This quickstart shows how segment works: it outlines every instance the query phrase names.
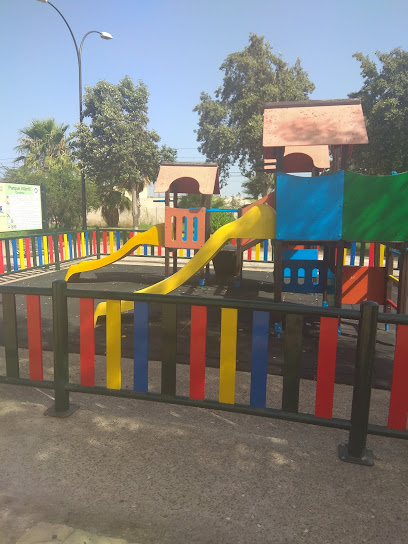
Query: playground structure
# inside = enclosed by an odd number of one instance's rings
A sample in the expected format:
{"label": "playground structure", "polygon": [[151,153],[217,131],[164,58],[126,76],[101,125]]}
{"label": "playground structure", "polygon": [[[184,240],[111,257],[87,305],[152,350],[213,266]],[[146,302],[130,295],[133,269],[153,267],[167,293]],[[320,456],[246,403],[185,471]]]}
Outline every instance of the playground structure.
{"label": "playground structure", "polygon": [[[373,300],[384,306],[387,313],[393,308],[405,314],[408,282],[406,256],[403,250],[400,260],[400,279],[393,274],[393,254],[404,246],[408,234],[402,225],[408,211],[407,205],[400,197],[407,189],[408,175],[384,176],[365,176],[342,170],[328,175],[317,175],[329,166],[329,148],[333,158],[333,169],[346,167],[354,145],[368,143],[360,100],[331,100],[324,101],[288,102],[267,104],[264,114],[264,147],[265,167],[267,171],[278,170],[275,192],[238,211],[238,224],[255,207],[276,208],[276,237],[273,225],[263,225],[257,235],[248,228],[245,235],[235,233],[234,227],[215,234],[209,253],[211,201],[212,194],[219,194],[218,166],[213,163],[165,163],[161,166],[155,188],[155,193],[164,193],[165,223],[136,236],[113,255],[108,256],[98,262],[82,263],[69,268],[66,281],[80,273],[105,266],[128,254],[141,244],[165,245],[165,280],[145,292],[169,293],[198,272],[201,287],[209,273],[209,263],[228,241],[226,234],[236,241],[235,285],[239,287],[242,276],[243,252],[270,238],[274,247],[274,301],[281,302],[283,292],[322,294],[323,306],[328,306],[331,293],[331,305],[341,308],[343,304],[359,304],[366,300]],[[178,195],[182,194],[201,194],[201,207],[197,209],[178,208]],[[177,272],[177,250],[198,251],[184,271]],[[357,244],[361,247],[370,244],[369,267],[363,261],[356,267],[355,260]],[[392,283],[398,283],[398,303],[392,302]],[[310,172],[313,176],[306,178],[288,174],[299,170]],[[350,247],[350,265],[346,267],[344,255]],[[171,256],[174,279],[170,280],[170,260]],[[320,248],[323,258],[319,260],[319,251],[307,247]]]}

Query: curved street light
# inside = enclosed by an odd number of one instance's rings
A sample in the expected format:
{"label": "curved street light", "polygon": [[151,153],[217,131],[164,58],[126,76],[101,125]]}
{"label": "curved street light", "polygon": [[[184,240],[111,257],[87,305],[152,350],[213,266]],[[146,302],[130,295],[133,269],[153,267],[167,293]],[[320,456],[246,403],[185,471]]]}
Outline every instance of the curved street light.
{"label": "curved street light", "polygon": [[[82,73],[81,60],[83,44],[87,36],[92,33],[98,33],[102,39],[109,40],[113,39],[113,37],[110,33],[93,30],[86,33],[82,39],[79,48],[77,42],[70,26],[61,12],[52,3],[47,0],[36,0],[49,5],[61,16],[69,30],[74,43],[77,56],[79,81],[79,113],[80,123],[84,122],[83,121],[82,92]],[[84,170],[81,167],[81,178],[82,200],[82,224],[83,230],[87,230],[86,192]]]}

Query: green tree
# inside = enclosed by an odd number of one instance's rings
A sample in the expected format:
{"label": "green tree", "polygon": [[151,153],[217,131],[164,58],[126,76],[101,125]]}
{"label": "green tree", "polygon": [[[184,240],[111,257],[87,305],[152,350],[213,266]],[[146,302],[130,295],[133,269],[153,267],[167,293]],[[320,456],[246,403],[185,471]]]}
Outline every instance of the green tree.
{"label": "green tree", "polygon": [[245,195],[256,200],[263,196],[266,196],[272,185],[271,177],[271,173],[258,173],[252,176],[251,176],[249,180],[242,183],[242,185]]}
{"label": "green tree", "polygon": [[387,53],[376,52],[377,62],[359,52],[352,56],[361,64],[361,74],[364,80],[362,88],[357,92],[349,94],[350,98],[360,98],[366,122],[369,141],[368,145],[356,146],[352,157],[351,166],[353,170],[368,174],[388,175],[393,171],[403,172],[408,170],[408,52],[398,47]]}
{"label": "green tree", "polygon": [[[231,54],[226,58],[220,68],[224,74],[223,83],[215,92],[215,99],[205,92],[201,93],[200,102],[194,109],[199,117],[197,139],[200,144],[199,149],[209,161],[217,162],[220,167],[222,184],[226,183],[230,167],[237,163],[243,177],[251,178],[263,169],[262,133],[263,129],[263,111],[266,103],[270,102],[307,99],[315,87],[302,67],[299,58],[292,66],[283,61],[281,57],[273,54],[270,44],[261,36],[252,33],[249,38],[249,45],[242,50]],[[264,188],[261,192],[266,194],[267,190],[273,183],[273,176],[269,174],[262,174]]]}
{"label": "green tree", "polygon": [[40,169],[48,169],[55,165],[60,165],[70,163],[69,150],[66,139],[66,132],[68,125],[61,124],[57,125],[55,119],[51,118],[47,118],[42,120],[36,119],[32,120],[31,123],[20,131],[21,137],[18,145],[15,149],[19,154],[14,162],[36,171]]}
{"label": "green tree", "polygon": [[129,76],[125,76],[117,85],[104,81],[99,81],[95,87],[87,87],[84,98],[84,117],[88,117],[91,123],[78,125],[72,141],[76,154],[84,168],[86,177],[94,181],[104,207],[112,208],[116,199],[118,212],[123,199],[117,199],[114,192],[118,191],[124,194],[128,190],[132,196],[132,214],[134,227],[138,227],[140,214],[140,194],[146,185],[155,179],[162,160],[174,160],[177,151],[165,146],[159,147],[160,138],[156,131],[148,129],[148,104],[149,94],[146,85],[140,80],[136,86]]}

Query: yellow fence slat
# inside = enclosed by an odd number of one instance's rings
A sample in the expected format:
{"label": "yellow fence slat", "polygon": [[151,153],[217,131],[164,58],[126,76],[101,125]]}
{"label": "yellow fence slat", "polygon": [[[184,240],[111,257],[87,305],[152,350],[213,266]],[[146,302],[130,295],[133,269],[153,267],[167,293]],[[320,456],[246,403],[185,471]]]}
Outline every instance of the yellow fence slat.
{"label": "yellow fence slat", "polygon": [[106,386],[110,389],[121,389],[121,306],[120,301],[114,300],[107,300],[106,305]]}
{"label": "yellow fence slat", "polygon": [[235,309],[221,308],[221,334],[220,357],[220,371],[219,394],[219,402],[233,404],[235,400],[235,385],[236,363],[237,324],[237,315],[238,311]]}
{"label": "yellow fence slat", "polygon": [[24,251],[23,240],[21,237],[18,242],[19,244],[20,265],[20,269],[25,269]]}

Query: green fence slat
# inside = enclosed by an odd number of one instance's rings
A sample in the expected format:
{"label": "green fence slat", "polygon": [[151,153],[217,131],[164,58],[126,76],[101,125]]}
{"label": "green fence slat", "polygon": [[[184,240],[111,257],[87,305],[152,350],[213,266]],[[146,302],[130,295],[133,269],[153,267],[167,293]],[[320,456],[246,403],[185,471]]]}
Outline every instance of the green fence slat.
{"label": "green fence slat", "polygon": [[287,412],[298,413],[300,377],[302,346],[303,315],[287,314],[286,319],[284,354],[283,383],[282,410]]}
{"label": "green fence slat", "polygon": [[6,373],[8,377],[19,378],[18,340],[17,339],[17,326],[16,305],[15,294],[2,294],[3,314],[3,328],[4,334],[3,338],[5,347],[6,369]]}
{"label": "green fence slat", "polygon": [[176,395],[176,366],[177,344],[177,305],[173,304],[163,304],[162,311],[162,361],[161,384],[161,394],[173,396]]}

